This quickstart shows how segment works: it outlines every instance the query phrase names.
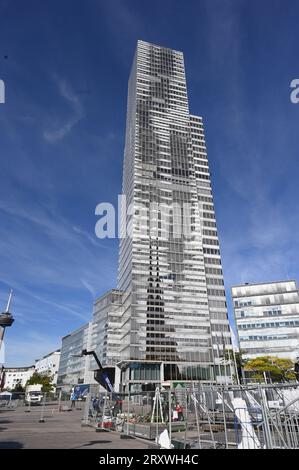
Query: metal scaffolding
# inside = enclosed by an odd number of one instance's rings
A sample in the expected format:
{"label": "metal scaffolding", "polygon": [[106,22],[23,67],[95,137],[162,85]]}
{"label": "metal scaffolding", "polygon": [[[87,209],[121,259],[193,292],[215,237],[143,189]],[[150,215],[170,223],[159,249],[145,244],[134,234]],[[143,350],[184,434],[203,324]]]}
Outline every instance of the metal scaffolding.
{"label": "metal scaffolding", "polygon": [[[97,427],[121,432],[153,441],[161,446],[161,442],[169,442],[169,447],[182,448],[266,449],[292,449],[299,448],[299,383],[285,384],[221,385],[209,385],[196,382],[190,383],[179,382],[160,387],[151,392],[132,393],[117,401],[112,393],[107,392],[98,396],[98,400],[91,400],[89,406],[98,402],[97,409],[90,412]],[[164,437],[161,441],[162,432]]]}

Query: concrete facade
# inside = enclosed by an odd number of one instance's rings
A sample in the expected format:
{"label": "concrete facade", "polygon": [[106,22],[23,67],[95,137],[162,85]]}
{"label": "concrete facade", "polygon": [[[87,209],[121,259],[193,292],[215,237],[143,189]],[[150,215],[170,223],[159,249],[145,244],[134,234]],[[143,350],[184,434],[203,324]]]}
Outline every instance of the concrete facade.
{"label": "concrete facade", "polygon": [[25,388],[27,380],[29,380],[35,371],[35,367],[33,366],[28,366],[30,367],[25,367],[5,368],[4,371],[5,375],[4,384],[4,389],[8,389],[11,390],[18,384]]}
{"label": "concrete facade", "polygon": [[295,280],[284,281],[254,284],[248,284],[232,287],[232,298],[234,307],[234,311],[238,334],[239,346],[246,358],[253,358],[259,356],[274,356],[296,360],[299,358],[299,297],[298,288]]}
{"label": "concrete facade", "polygon": [[37,360],[36,359],[35,366],[35,371],[40,374],[50,374],[53,378],[53,379],[52,383],[56,385],[57,383],[58,372],[60,359],[60,350],[57,350],[52,352]]}

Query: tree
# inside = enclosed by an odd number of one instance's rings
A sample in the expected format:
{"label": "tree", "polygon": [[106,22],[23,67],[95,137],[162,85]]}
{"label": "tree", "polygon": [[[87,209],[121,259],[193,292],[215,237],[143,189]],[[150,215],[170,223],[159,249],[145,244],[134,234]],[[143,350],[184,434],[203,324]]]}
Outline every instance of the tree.
{"label": "tree", "polygon": [[11,392],[25,392],[25,390],[20,381],[19,382],[18,381],[12,390],[11,388]]}
{"label": "tree", "polygon": [[247,361],[243,370],[252,371],[256,373],[251,377],[262,381],[265,373],[270,377],[273,382],[282,382],[286,381],[295,380],[296,376],[294,370],[294,364],[292,360],[288,359],[284,359],[273,356],[262,356]]}
{"label": "tree", "polygon": [[49,374],[40,374],[36,372],[34,372],[30,379],[26,382],[26,386],[28,385],[32,385],[41,384],[42,386],[42,392],[47,393],[48,393],[52,392],[54,387],[53,386],[52,382],[53,378],[54,377]]}

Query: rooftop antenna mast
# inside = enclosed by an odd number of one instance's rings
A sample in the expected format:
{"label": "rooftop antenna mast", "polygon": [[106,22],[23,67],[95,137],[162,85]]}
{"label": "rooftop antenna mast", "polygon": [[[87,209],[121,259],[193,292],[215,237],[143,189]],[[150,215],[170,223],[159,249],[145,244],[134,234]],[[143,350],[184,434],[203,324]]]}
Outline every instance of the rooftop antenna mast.
{"label": "rooftop antenna mast", "polygon": [[11,289],[10,292],[7,304],[6,309],[4,313],[9,313],[9,311],[12,299],[13,289]]}

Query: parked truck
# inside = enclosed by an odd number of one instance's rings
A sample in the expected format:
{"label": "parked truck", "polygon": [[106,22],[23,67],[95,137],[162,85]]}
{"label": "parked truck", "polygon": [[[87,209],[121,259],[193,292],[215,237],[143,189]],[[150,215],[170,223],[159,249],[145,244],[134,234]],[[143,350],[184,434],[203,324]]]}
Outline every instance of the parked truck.
{"label": "parked truck", "polygon": [[42,388],[42,384],[36,384],[34,385],[29,385],[26,387],[25,396],[25,403],[28,405],[40,405],[42,402],[43,397]]}

